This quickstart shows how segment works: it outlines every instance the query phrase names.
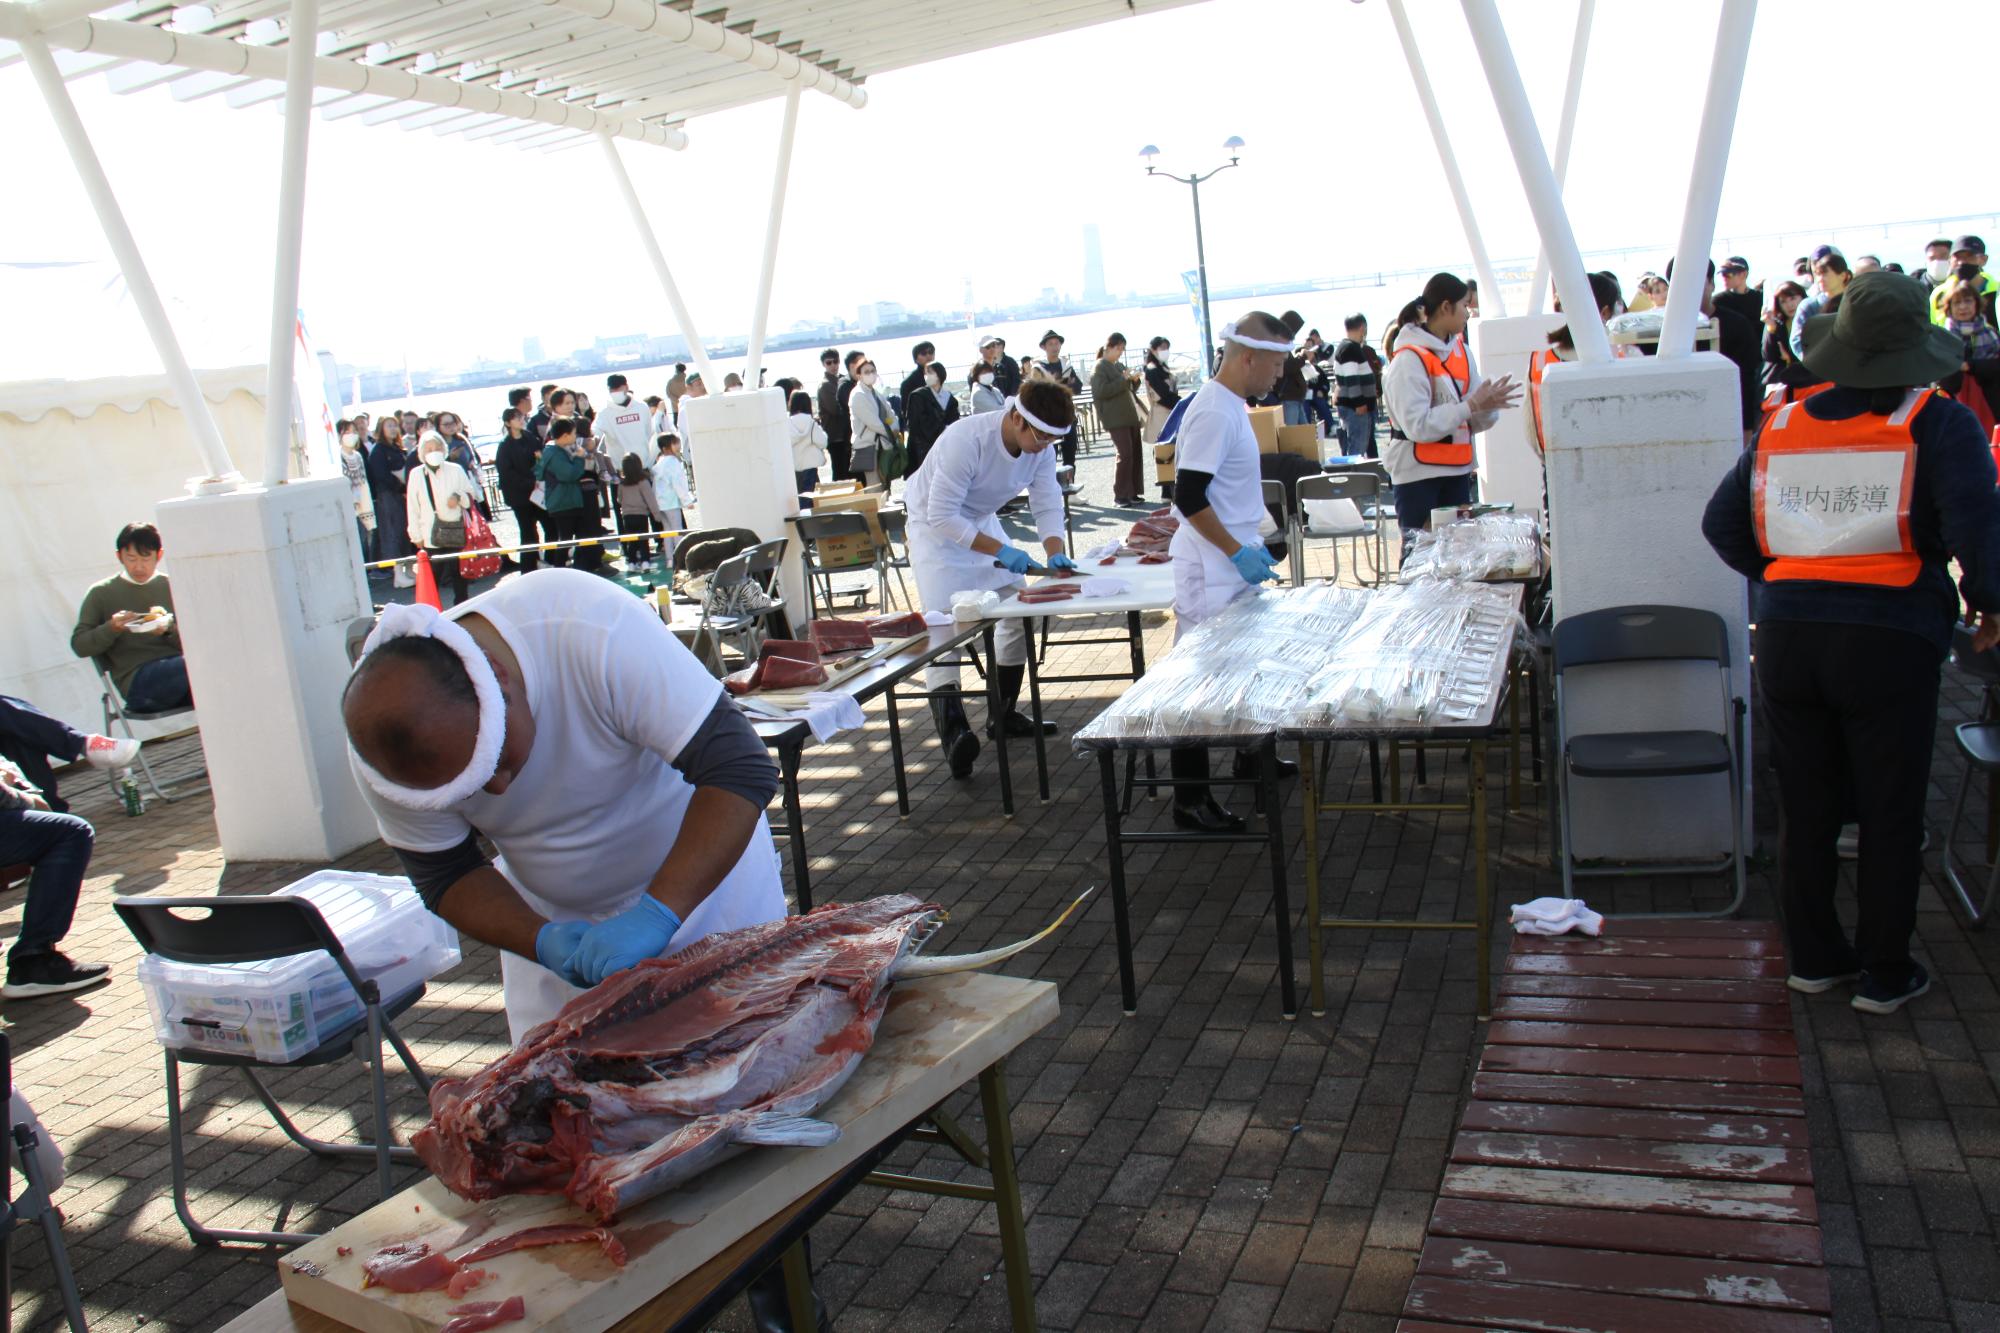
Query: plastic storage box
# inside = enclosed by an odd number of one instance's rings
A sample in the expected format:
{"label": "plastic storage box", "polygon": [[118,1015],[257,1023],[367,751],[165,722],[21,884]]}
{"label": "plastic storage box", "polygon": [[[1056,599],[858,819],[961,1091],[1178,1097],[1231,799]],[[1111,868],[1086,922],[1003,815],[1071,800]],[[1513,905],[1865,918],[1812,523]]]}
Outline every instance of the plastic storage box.
{"label": "plastic storage box", "polygon": [[[288,1062],[314,1049],[323,1039],[363,1016],[363,1004],[329,953],[318,951],[257,963],[193,966],[147,954],[137,968],[160,1043],[168,1048],[247,1056],[274,1063]],[[339,940],[360,976],[376,980],[385,1003],[458,964],[461,954],[455,930],[424,907],[407,879],[329,870],[316,873],[276,891],[312,900]]]}

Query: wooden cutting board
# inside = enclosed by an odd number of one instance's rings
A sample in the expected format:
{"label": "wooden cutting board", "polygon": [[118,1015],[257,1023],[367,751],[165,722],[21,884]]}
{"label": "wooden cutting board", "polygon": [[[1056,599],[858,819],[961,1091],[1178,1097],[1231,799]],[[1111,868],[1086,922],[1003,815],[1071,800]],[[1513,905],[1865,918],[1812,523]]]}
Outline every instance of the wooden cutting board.
{"label": "wooden cutting board", "polygon": [[828,668],[828,680],[822,684],[798,690],[779,690],[759,689],[746,696],[784,709],[805,708],[808,694],[836,691],[841,683],[864,670],[879,660],[910,645],[928,639],[928,628],[922,633],[893,640],[877,641],[869,651]]}
{"label": "wooden cutting board", "polygon": [[513,1196],[474,1205],[451,1194],[432,1177],[279,1260],[282,1289],[289,1300],[365,1333],[436,1333],[452,1305],[523,1295],[528,1315],[505,1332],[599,1333],[678,1282],[742,1236],[824,1183],[1053,1021],[1058,1007],[1054,984],[975,972],[910,981],[896,986],[873,1048],[835,1099],[816,1114],[842,1126],[842,1139],[826,1148],[750,1148],[678,1191],[647,1201],[612,1225],[630,1255],[625,1268],[614,1267],[595,1245],[565,1245],[518,1251],[479,1264],[495,1276],[462,1298],[438,1292],[402,1294],[361,1286],[363,1262],[385,1244],[418,1238],[455,1252],[469,1225],[482,1228],[477,1240],[493,1239],[527,1227],[588,1221],[588,1215],[557,1196]]}

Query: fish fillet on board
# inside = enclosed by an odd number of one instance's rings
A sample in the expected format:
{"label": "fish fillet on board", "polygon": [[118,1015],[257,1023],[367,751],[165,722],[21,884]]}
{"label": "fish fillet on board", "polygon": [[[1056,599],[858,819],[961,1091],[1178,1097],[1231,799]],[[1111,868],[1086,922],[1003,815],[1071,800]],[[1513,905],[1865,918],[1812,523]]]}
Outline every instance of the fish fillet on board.
{"label": "fish fillet on board", "polygon": [[451,1191],[475,1201],[509,1193],[560,1193],[603,1219],[681,1184],[748,1145],[825,1145],[838,1137],[838,1129],[809,1115],[837,1092],[872,1044],[894,979],[979,968],[1010,956],[1054,931],[1082,900],[1037,936],[1003,948],[959,957],[922,958],[915,953],[943,921],[941,908],[907,895],[889,895],[709,936],[669,958],[649,960],[609,978],[528,1034],[516,1049],[468,1078],[439,1080],[431,1092],[432,1119],[412,1140],[418,1155]]}

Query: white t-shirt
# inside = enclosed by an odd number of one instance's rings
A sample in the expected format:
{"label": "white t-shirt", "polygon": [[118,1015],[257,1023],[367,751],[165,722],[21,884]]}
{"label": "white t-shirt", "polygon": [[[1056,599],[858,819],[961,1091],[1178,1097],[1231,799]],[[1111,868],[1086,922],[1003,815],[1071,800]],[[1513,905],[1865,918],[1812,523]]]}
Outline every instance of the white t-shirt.
{"label": "white t-shirt", "polygon": [[[478,613],[495,628],[518,658],[536,731],[529,759],[504,794],[478,793],[449,811],[425,812],[395,806],[361,783],[385,842],[405,850],[430,853],[454,848],[475,828],[492,840],[500,854],[497,867],[537,911],[555,920],[602,920],[632,906],[648,886],[677,839],[693,787],[671,765],[722,696],[722,685],[677,640],[647,604],[613,583],[579,571],[545,568],[453,607],[450,618]],[[670,953],[710,933],[780,918],[786,909],[771,837],[761,819],[736,866],[684,922]]]}
{"label": "white t-shirt", "polygon": [[593,431],[603,439],[614,467],[622,468],[623,459],[627,453],[638,455],[642,466],[650,467],[656,455],[656,435],[651,426],[651,411],[642,400],[632,397],[622,406],[610,400],[599,411],[593,423]]}
{"label": "white t-shirt", "polygon": [[[1249,421],[1246,401],[1217,379],[1209,379],[1196,394],[1182,420],[1176,440],[1176,468],[1212,474],[1205,494],[1218,519],[1240,543],[1256,543],[1264,514],[1261,468],[1256,437]],[[1186,514],[1176,513],[1185,525]]]}

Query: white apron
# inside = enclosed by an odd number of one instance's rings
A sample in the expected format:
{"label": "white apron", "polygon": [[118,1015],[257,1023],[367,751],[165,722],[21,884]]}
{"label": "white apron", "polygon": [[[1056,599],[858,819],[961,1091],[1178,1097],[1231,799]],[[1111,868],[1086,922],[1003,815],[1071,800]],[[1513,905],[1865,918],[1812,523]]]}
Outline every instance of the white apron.
{"label": "white apron", "polygon": [[[953,594],[963,591],[996,591],[1025,586],[1024,578],[996,565],[994,555],[978,552],[951,539],[931,524],[911,519],[906,530],[912,567],[925,611],[950,612]],[[977,523],[978,531],[1006,545],[1009,541],[996,514],[988,514]]]}
{"label": "white apron", "polygon": [[[1237,598],[1253,591],[1228,556],[1183,521],[1169,543],[1174,579],[1175,642]],[[1259,542],[1255,533],[1247,537],[1231,532],[1241,542]]]}

